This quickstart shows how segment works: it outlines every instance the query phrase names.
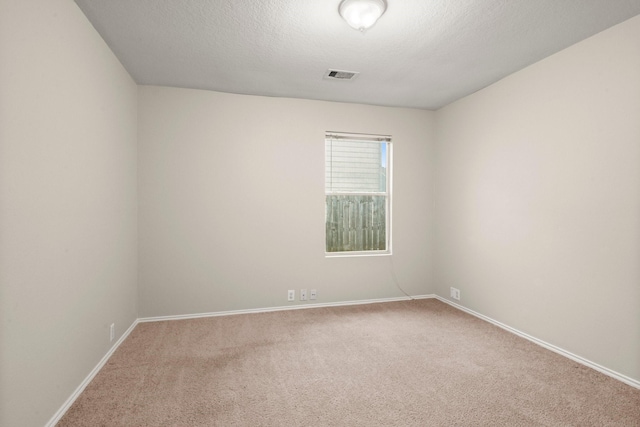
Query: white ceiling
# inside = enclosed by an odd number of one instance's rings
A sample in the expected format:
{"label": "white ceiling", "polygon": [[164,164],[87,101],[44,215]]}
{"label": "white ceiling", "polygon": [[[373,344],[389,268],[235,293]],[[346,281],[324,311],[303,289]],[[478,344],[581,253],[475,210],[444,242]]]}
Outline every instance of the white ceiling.
{"label": "white ceiling", "polygon": [[[388,9],[376,25],[363,34],[349,27],[338,14],[339,0],[75,0],[138,84],[193,88],[245,94],[313,99],[429,109],[436,109],[487,86],[508,75],[577,42],[640,13],[640,0],[387,0]],[[329,68],[361,72],[354,81],[330,81],[322,78]]]}

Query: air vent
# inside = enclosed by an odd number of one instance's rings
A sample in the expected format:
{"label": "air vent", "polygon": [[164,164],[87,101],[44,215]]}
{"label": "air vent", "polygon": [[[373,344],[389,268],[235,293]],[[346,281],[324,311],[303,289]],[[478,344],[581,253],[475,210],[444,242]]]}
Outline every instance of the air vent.
{"label": "air vent", "polygon": [[359,74],[359,72],[339,70],[328,69],[324,76],[324,79],[333,80],[341,80],[345,81],[354,80]]}

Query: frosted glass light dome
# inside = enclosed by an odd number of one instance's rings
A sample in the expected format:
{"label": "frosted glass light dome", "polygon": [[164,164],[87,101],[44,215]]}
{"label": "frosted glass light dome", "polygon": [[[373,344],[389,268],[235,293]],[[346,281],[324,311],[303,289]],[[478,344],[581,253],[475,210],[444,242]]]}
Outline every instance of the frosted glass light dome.
{"label": "frosted glass light dome", "polygon": [[339,7],[339,13],[351,27],[360,31],[363,31],[373,26],[386,10],[386,4],[384,0],[343,0]]}

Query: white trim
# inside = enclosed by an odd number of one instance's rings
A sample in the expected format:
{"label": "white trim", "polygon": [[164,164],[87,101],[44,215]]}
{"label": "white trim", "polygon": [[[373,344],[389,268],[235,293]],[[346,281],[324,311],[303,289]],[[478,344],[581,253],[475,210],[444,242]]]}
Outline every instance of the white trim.
{"label": "white trim", "polygon": [[106,363],[115,351],[128,336],[138,323],[138,318],[132,324],[122,335],[118,340],[98,363],[89,374],[76,389],[67,400],[45,425],[45,427],[54,427],[60,420],[75,401]]}
{"label": "white trim", "polygon": [[358,192],[340,191],[336,191],[334,192],[325,192],[325,196],[333,195],[340,196],[381,196],[386,197],[388,196],[388,192]]}
{"label": "white trim", "polygon": [[386,230],[387,250],[390,255],[393,251],[393,226],[392,228],[393,220],[393,177],[394,173],[393,156],[394,145],[390,139],[387,146],[386,157],[387,157],[386,188],[387,198],[386,200],[387,204],[386,208],[387,212],[386,225]]}
{"label": "white trim", "polygon": [[325,139],[332,139],[345,140],[357,142],[361,141],[384,142],[390,142],[392,137],[391,135],[373,134],[355,133],[351,132],[347,132],[325,131]]}
{"label": "white trim", "polygon": [[371,250],[373,251],[353,251],[331,252],[325,252],[325,258],[339,258],[360,257],[385,256],[389,256],[394,255],[389,251],[377,251]]}
{"label": "white trim", "polygon": [[179,320],[212,317],[246,314],[262,313],[282,311],[327,307],[349,306],[390,302],[399,301],[406,301],[414,299],[421,299],[438,298],[433,294],[431,295],[420,295],[408,297],[407,296],[387,298],[349,301],[340,302],[318,303],[284,306],[249,309],[202,313],[193,314],[177,315],[161,316],[141,318],[138,319],[138,323],[162,321]]}
{"label": "white trim", "polygon": [[640,389],[640,381],[634,379],[607,368],[561,348],[537,338],[504,324],[489,317],[474,311],[440,296],[436,295],[435,298],[453,307],[497,326],[505,330],[547,349],[570,359],[574,361],[597,371],[620,381],[635,388]]}

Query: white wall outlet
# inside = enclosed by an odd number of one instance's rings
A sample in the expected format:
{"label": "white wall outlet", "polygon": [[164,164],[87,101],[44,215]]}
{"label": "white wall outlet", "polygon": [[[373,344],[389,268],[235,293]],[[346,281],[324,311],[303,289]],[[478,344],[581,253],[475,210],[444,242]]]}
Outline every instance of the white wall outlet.
{"label": "white wall outlet", "polygon": [[307,299],[307,290],[305,289],[301,289],[300,294],[300,300],[302,301],[306,301]]}
{"label": "white wall outlet", "polygon": [[312,300],[316,300],[317,296],[317,291],[316,289],[312,289],[311,291],[310,289],[309,299]]}
{"label": "white wall outlet", "polygon": [[295,299],[295,290],[288,290],[288,301],[294,301]]}
{"label": "white wall outlet", "polygon": [[113,340],[115,336],[115,325],[113,322],[110,326],[110,342],[113,341]]}
{"label": "white wall outlet", "polygon": [[460,300],[461,296],[460,295],[460,290],[456,288],[451,287],[450,290],[450,297],[456,300]]}

